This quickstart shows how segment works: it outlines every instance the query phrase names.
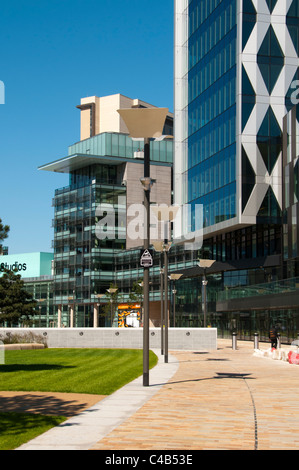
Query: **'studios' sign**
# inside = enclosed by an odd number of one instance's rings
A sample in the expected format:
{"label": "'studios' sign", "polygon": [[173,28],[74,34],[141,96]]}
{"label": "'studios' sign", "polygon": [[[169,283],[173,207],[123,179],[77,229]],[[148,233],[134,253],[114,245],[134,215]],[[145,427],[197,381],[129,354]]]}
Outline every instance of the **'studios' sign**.
{"label": "'studios' sign", "polygon": [[4,272],[5,269],[16,272],[25,271],[27,270],[27,264],[25,263],[20,263],[17,261],[11,265],[6,262],[7,263],[1,263],[0,266],[0,272]]}
{"label": "'studios' sign", "polygon": [[53,253],[41,252],[36,252],[32,253],[26,253],[7,255],[0,256],[0,276],[2,276],[5,269],[10,270],[18,274],[27,279],[32,278],[37,278],[43,276],[52,276],[52,265],[54,257]]}

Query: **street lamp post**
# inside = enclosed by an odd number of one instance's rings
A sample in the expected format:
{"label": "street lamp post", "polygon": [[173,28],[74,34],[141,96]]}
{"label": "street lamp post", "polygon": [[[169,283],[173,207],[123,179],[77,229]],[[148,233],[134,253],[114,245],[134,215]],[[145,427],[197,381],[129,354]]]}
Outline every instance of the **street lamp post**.
{"label": "street lamp post", "polygon": [[93,327],[96,328],[98,327],[99,315],[100,302],[101,298],[105,296],[105,294],[96,294],[94,295],[98,298],[98,302],[95,304],[94,309]]}
{"label": "street lamp post", "polygon": [[[164,362],[167,363],[168,361],[168,328],[169,324],[168,315],[168,253],[170,249],[171,244],[166,237],[164,242],[153,242],[154,249],[158,252],[163,252],[164,263],[163,272],[161,272],[161,334],[161,350],[164,344],[163,354],[164,352]],[[163,283],[164,285],[164,303],[163,300]],[[162,330],[165,323],[165,331]]]}
{"label": "street lamp post", "polygon": [[[131,108],[127,109],[119,109],[118,111],[128,129],[130,136],[134,138],[144,139],[144,177],[140,180],[144,188],[144,205],[145,209],[144,234],[144,251],[148,250],[150,242],[150,192],[153,181],[150,177],[150,139],[154,138],[158,138],[162,136],[164,126],[168,110],[167,108]],[[144,310],[143,333],[143,386],[149,386],[149,267],[144,266],[144,274],[143,279],[144,285],[143,306]]]}
{"label": "street lamp post", "polygon": [[[165,294],[164,303],[164,319],[165,323],[164,346],[164,362],[168,364],[168,329],[169,325],[168,312],[168,253],[173,242],[169,242],[169,224],[175,217],[179,208],[175,206],[166,207],[168,206],[152,206],[152,210],[157,218],[157,220],[163,222],[163,232],[164,242],[154,242],[153,245],[156,251],[164,251],[164,290]],[[163,333],[161,330],[161,336]]]}
{"label": "street lamp post", "polygon": [[164,290],[163,284],[164,286],[164,272],[163,261],[162,252],[161,254],[161,258],[160,277],[160,299],[161,319],[161,355],[164,355],[164,336],[163,332],[164,324],[164,301],[163,299],[164,295],[163,288]]}
{"label": "street lamp post", "polygon": [[[143,317],[144,319],[143,310],[143,298],[144,294],[143,294],[142,295],[142,301],[140,302],[141,306],[141,313],[140,318],[142,324],[143,322]],[[144,281],[140,281],[142,282],[138,283],[138,284],[141,288],[142,286],[143,292],[144,293]],[[149,285],[153,284],[151,283],[153,282],[149,281]]]}
{"label": "street lamp post", "polygon": [[206,278],[206,271],[214,264],[215,260],[200,259],[200,261],[198,264],[199,267],[203,268],[204,271],[202,283],[202,293],[204,317],[204,328],[206,328],[207,310],[207,286],[208,282]]}
{"label": "street lamp post", "polygon": [[168,304],[168,252],[170,248],[170,247],[167,242],[167,240],[165,240],[164,249],[164,289],[165,295],[164,304],[164,308],[165,330],[165,336],[164,343],[165,341],[164,362],[168,364],[168,331],[169,325]]}
{"label": "street lamp post", "polygon": [[175,305],[176,300],[176,296],[177,290],[175,288],[175,284],[174,282],[174,287],[172,291],[173,295],[173,327],[175,327],[175,321],[176,307],[176,303]]}
{"label": "street lamp post", "polygon": [[73,301],[72,305],[70,302],[69,307],[69,327],[72,328],[74,327],[74,323],[75,305],[75,289],[73,289],[73,295],[69,297],[68,298],[69,301]]}
{"label": "street lamp post", "polygon": [[111,329],[113,325],[113,297],[112,297],[114,293],[116,293],[118,290],[118,288],[110,288],[106,290],[108,291],[107,292],[111,295],[110,300],[111,308],[110,312],[111,316]]}
{"label": "street lamp post", "polygon": [[173,325],[175,328],[175,315],[176,305],[175,306],[176,297],[175,297],[177,290],[176,292],[175,285],[176,281],[180,279],[183,275],[184,274],[170,274],[169,278],[172,282],[173,280],[173,287],[172,291],[173,295]]}
{"label": "street lamp post", "polygon": [[[144,357],[143,386],[149,386],[149,267],[144,266],[143,283],[143,307],[144,311],[143,334],[143,353]],[[144,215],[145,219],[144,224],[145,231],[144,236],[144,251],[149,249],[150,237],[150,191],[151,187],[150,170],[150,142],[149,138],[145,138],[144,145],[144,179],[141,181],[144,187]]]}
{"label": "street lamp post", "polygon": [[[40,303],[39,307],[39,327],[41,327],[41,315],[42,305]],[[47,299],[39,299],[39,302],[41,303],[45,301]]]}

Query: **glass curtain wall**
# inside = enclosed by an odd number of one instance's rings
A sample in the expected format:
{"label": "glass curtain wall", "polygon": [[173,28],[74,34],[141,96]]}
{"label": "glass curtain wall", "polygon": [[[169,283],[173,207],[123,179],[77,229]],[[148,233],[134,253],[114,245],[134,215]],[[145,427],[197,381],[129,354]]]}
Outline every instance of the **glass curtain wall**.
{"label": "glass curtain wall", "polygon": [[118,220],[125,208],[126,189],[121,184],[121,170],[116,166],[102,165],[93,165],[70,173],[70,186],[56,191],[53,202],[55,213],[54,224],[54,260],[55,264],[54,283],[54,304],[63,306],[62,321],[65,326],[69,326],[69,309],[74,306],[75,310],[75,326],[92,326],[93,320],[92,306],[97,302],[97,294],[103,294],[113,281],[113,255],[115,250],[125,249],[125,232],[117,234],[116,239],[99,240],[96,236],[95,229],[99,219],[96,215],[96,209],[100,203],[107,203],[113,206],[116,216],[116,223],[118,227]]}
{"label": "glass curtain wall", "polygon": [[195,230],[195,204],[203,204],[204,210],[204,228],[234,217],[236,213],[236,56],[237,25],[235,0],[213,0],[209,2],[202,0],[194,0],[189,3],[189,26],[188,91],[188,170],[187,174],[188,186],[188,201],[191,205],[193,214],[191,230]]}
{"label": "glass curtain wall", "polygon": [[57,326],[57,318],[55,313],[55,309],[53,303],[53,279],[46,280],[42,280],[38,281],[28,278],[29,279],[24,279],[25,283],[25,288],[28,293],[30,293],[37,302],[36,313],[32,321],[34,327],[53,327]]}

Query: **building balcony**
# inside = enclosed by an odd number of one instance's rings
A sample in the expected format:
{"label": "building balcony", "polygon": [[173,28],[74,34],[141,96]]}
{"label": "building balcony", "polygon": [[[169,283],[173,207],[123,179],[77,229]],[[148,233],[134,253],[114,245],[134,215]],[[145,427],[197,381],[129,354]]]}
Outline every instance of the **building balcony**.
{"label": "building balcony", "polygon": [[217,311],[235,311],[247,309],[249,310],[256,309],[262,309],[266,310],[270,309],[287,308],[298,307],[299,303],[299,277],[249,286],[242,286],[219,292],[217,296]]}

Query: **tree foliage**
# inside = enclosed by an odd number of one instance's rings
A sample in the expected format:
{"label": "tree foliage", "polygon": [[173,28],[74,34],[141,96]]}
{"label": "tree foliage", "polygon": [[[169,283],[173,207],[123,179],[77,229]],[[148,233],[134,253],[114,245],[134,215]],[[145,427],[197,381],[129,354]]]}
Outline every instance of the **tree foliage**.
{"label": "tree foliage", "polygon": [[112,323],[111,312],[111,308],[112,310],[112,316],[114,311],[115,314],[115,308],[119,301],[119,293],[117,285],[111,283],[109,289],[116,289],[116,292],[112,293],[109,293],[107,289],[106,292],[105,296],[107,300],[102,306],[102,316],[105,317],[108,322]]}
{"label": "tree foliage", "polygon": [[141,303],[143,298],[143,291],[142,280],[137,280],[139,281],[134,281],[131,291],[129,295],[129,298],[131,302],[136,302]]}
{"label": "tree foliage", "polygon": [[6,322],[11,326],[20,322],[27,324],[29,324],[31,318],[36,312],[37,303],[33,298],[31,294],[27,292],[24,286],[24,282],[19,274],[16,274],[9,270],[5,269],[2,276],[0,279],[0,323]]}
{"label": "tree foliage", "polygon": [[2,220],[1,218],[0,221],[0,255],[2,252],[2,244],[1,242],[8,237],[8,232],[9,234],[10,227],[6,225],[3,225]]}

